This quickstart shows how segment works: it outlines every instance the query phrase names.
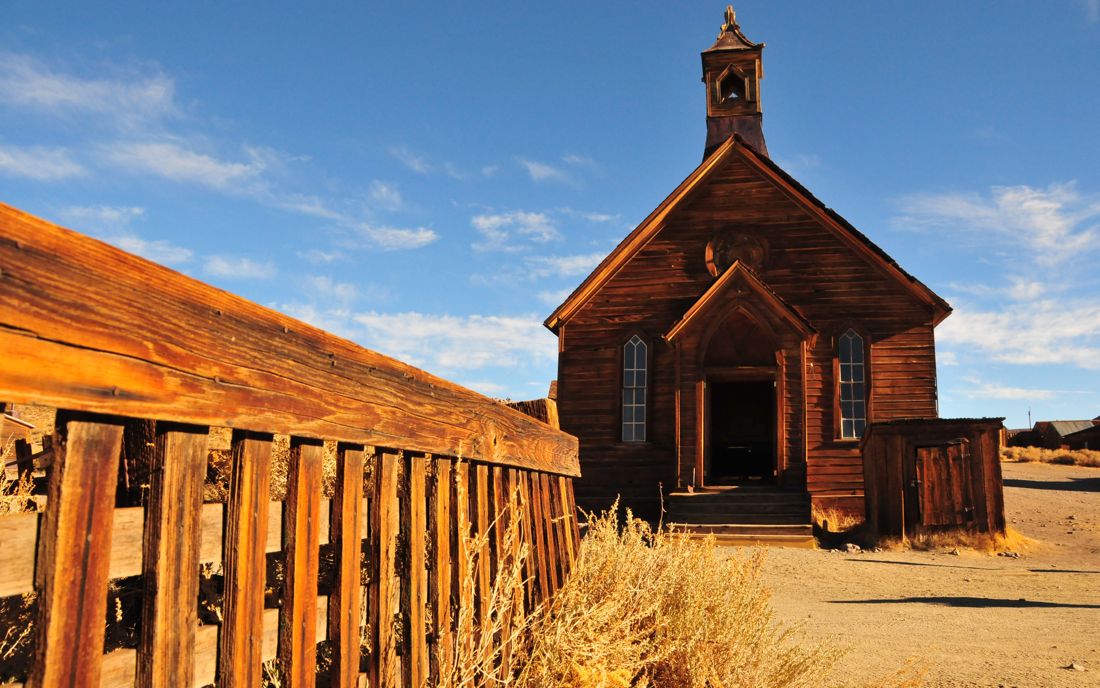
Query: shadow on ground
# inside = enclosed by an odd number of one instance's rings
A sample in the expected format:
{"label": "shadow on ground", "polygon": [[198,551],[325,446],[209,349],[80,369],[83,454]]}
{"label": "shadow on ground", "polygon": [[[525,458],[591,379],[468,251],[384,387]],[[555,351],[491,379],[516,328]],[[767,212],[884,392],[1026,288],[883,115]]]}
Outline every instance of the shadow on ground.
{"label": "shadow on ground", "polygon": [[940,596],[936,597],[911,597],[888,599],[848,600],[833,600],[829,603],[836,604],[923,604],[965,608],[1057,608],[1100,609],[1100,605],[1047,602],[1023,599],[987,598],[964,596]]}
{"label": "shadow on ground", "polygon": [[1055,490],[1077,492],[1100,492],[1100,478],[1071,478],[1067,480],[1048,481],[1021,479],[1004,479],[1002,484],[1006,487],[1012,487],[1028,489]]}

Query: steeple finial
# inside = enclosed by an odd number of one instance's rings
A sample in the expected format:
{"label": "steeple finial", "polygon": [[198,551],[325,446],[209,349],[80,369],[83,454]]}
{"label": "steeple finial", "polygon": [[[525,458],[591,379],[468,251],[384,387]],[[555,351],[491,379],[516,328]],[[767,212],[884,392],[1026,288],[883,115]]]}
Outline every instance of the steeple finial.
{"label": "steeple finial", "polygon": [[736,22],[736,14],[732,6],[733,5],[727,5],[725,12],[725,22],[721,29],[722,34],[730,30],[739,28]]}

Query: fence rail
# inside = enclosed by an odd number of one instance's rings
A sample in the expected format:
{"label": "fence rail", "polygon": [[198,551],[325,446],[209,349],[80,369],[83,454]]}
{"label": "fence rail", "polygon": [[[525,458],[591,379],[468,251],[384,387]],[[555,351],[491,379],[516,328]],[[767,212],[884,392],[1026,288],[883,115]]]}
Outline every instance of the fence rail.
{"label": "fence rail", "polygon": [[[334,686],[422,686],[433,682],[439,657],[460,640],[455,610],[474,608],[478,623],[487,618],[491,577],[525,546],[529,581],[522,603],[529,609],[550,596],[563,581],[579,545],[571,479],[579,475],[575,439],[488,398],[135,256],[0,204],[0,400],[58,407],[45,513],[0,516],[5,546],[0,558],[0,597],[37,593],[36,639],[28,683],[35,686],[258,686],[264,661],[277,657],[283,686],[315,685],[318,641],[327,641],[327,670]],[[133,645],[103,653],[109,584],[136,576],[140,584],[140,617]],[[224,503],[203,503],[211,426],[233,428],[228,495]],[[222,563],[220,623],[199,624],[200,569]],[[290,436],[285,500],[271,501],[273,436]],[[132,475],[120,482],[120,462],[126,472],[139,465],[146,482],[139,506],[121,506]],[[335,486],[327,493],[322,486],[326,452],[335,454]],[[511,548],[502,538],[500,525],[513,518],[520,538]],[[463,585],[462,570],[476,555],[477,575],[472,591]],[[487,536],[483,553],[468,552],[467,534]],[[506,647],[496,662],[499,672],[509,671]]]}

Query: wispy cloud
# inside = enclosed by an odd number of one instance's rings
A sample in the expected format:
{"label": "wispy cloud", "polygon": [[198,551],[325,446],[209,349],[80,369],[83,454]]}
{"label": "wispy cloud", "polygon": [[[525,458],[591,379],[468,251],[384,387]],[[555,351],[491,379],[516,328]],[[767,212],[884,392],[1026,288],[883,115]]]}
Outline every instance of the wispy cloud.
{"label": "wispy cloud", "polygon": [[525,367],[534,363],[544,364],[556,358],[556,345],[553,336],[544,329],[536,317],[519,317],[475,315],[462,316],[436,315],[414,312],[386,314],[372,311],[355,315],[353,320],[364,329],[362,335],[365,344],[382,352],[441,374],[450,374],[493,367]]}
{"label": "wispy cloud", "polygon": [[991,234],[999,242],[1027,249],[1034,255],[1038,264],[1045,267],[1054,266],[1082,253],[1097,252],[1100,247],[1100,199],[1080,194],[1075,182],[1049,185],[1046,189],[1028,186],[994,187],[986,194],[959,193],[910,195],[901,201],[902,215],[894,220],[901,227],[956,233],[965,231],[987,243]]}
{"label": "wispy cloud", "polygon": [[403,207],[404,202],[401,194],[395,185],[377,180],[371,183],[369,194],[370,199],[376,206],[389,211],[395,211],[399,210]]}
{"label": "wispy cloud", "polygon": [[304,251],[298,252],[299,257],[313,264],[329,264],[342,259],[346,257],[344,253],[336,250],[325,250],[315,248]]}
{"label": "wispy cloud", "polygon": [[[428,155],[414,151],[404,146],[390,146],[389,154],[404,166],[412,171],[422,175],[427,175],[435,173],[440,173],[453,179],[461,181],[469,180],[475,175],[461,168],[453,162],[447,161],[434,161]],[[487,177],[493,176],[499,167],[489,164],[481,169],[481,173]]]}
{"label": "wispy cloud", "polygon": [[572,277],[588,275],[606,255],[602,253],[579,254],[559,256],[531,256],[525,259],[528,271],[532,276],[537,278],[554,276],[559,277]]}
{"label": "wispy cloud", "polygon": [[171,266],[185,264],[192,260],[194,253],[191,249],[180,246],[166,240],[151,240],[141,237],[130,229],[132,223],[145,217],[145,211],[142,207],[102,205],[98,206],[69,206],[58,210],[58,217],[74,229],[92,234],[106,242],[155,262]]}
{"label": "wispy cloud", "polygon": [[173,141],[121,143],[103,147],[101,152],[104,159],[114,165],[134,173],[150,173],[173,181],[197,184],[224,191],[254,191],[253,184],[263,171],[266,165],[265,157],[255,149],[247,150],[247,161],[224,160],[192,149],[181,142]]}
{"label": "wispy cloud", "polygon": [[389,149],[389,154],[407,168],[419,174],[430,174],[433,170],[433,166],[429,161],[427,157],[422,154],[416,153],[403,146],[391,146]]}
{"label": "wispy cloud", "polygon": [[74,229],[96,232],[116,232],[126,229],[134,222],[143,218],[146,213],[145,208],[133,206],[115,206],[100,205],[96,206],[67,206],[60,209],[57,214],[64,222],[71,223]]}
{"label": "wispy cloud", "polygon": [[99,115],[108,123],[125,128],[130,128],[176,113],[178,109],[174,99],[174,81],[156,71],[128,69],[112,66],[95,65],[96,72],[108,71],[109,76],[82,77],[57,68],[28,55],[0,52],[0,106],[18,107],[53,116]]}
{"label": "wispy cloud", "polygon": [[362,222],[357,228],[357,233],[377,248],[388,251],[417,249],[435,242],[439,237],[435,231],[429,228],[397,228],[385,226],[374,226]]}
{"label": "wispy cloud", "polygon": [[964,378],[968,385],[962,392],[963,396],[973,399],[1018,400],[1041,400],[1052,399],[1067,392],[1047,389],[1032,389],[1002,385],[994,383],[985,382],[976,378]]}
{"label": "wispy cloud", "polygon": [[1085,11],[1085,15],[1088,22],[1093,23],[1100,22],[1100,0],[1079,0]]}
{"label": "wispy cloud", "polygon": [[540,212],[512,211],[511,212],[480,214],[471,218],[471,223],[481,236],[482,240],[473,244],[474,251],[514,251],[523,250],[524,246],[514,242],[517,236],[535,243],[544,243],[561,238],[561,234],[547,214]]}
{"label": "wispy cloud", "polygon": [[573,290],[569,288],[554,290],[544,290],[539,292],[537,296],[541,302],[549,306],[556,307],[565,301]]}
{"label": "wispy cloud", "polygon": [[14,146],[0,146],[0,175],[46,182],[55,181],[86,174],[85,168],[73,158],[71,152],[64,148],[53,148],[41,146],[20,147]]}
{"label": "wispy cloud", "polygon": [[966,303],[956,304],[955,313],[937,328],[937,342],[951,349],[979,354],[988,359],[1011,364],[1026,365],[1056,364],[1091,370],[1100,370],[1100,299],[1036,300],[1010,309],[992,309]]}
{"label": "wispy cloud", "polygon": [[598,163],[596,161],[589,157],[572,153],[567,153],[561,157],[561,161],[568,165],[578,167],[588,167],[593,168],[598,167]]}
{"label": "wispy cloud", "polygon": [[552,165],[542,162],[519,158],[518,162],[525,169],[532,180],[536,182],[555,182],[571,184],[574,183],[574,179],[568,173],[561,169]]}
{"label": "wispy cloud", "polygon": [[195,253],[190,249],[182,247],[165,240],[148,240],[131,233],[122,234],[105,237],[106,241],[124,250],[141,256],[151,261],[165,265],[172,266],[190,263]]}
{"label": "wispy cloud", "polygon": [[613,214],[602,212],[598,212],[578,210],[570,207],[560,207],[555,210],[560,214],[574,218],[579,218],[589,222],[599,224],[613,222],[619,220],[621,216],[618,214]]}
{"label": "wispy cloud", "polygon": [[277,271],[273,263],[266,261],[257,261],[247,257],[235,257],[219,255],[214,255],[206,258],[203,266],[206,274],[215,277],[234,279],[268,279],[274,277]]}

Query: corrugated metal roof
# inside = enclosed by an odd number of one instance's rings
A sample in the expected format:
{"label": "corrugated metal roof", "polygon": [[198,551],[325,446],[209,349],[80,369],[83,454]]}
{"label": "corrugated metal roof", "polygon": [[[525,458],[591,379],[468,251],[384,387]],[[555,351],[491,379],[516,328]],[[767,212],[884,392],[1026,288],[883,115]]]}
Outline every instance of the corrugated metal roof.
{"label": "corrugated metal roof", "polygon": [[1054,421],[1047,421],[1050,427],[1062,437],[1072,433],[1092,427],[1095,424],[1090,420],[1058,420]]}

